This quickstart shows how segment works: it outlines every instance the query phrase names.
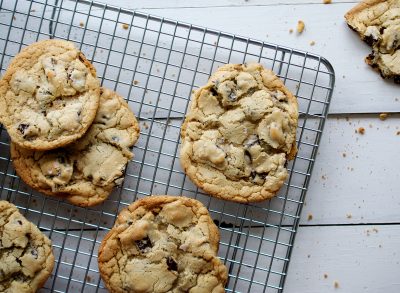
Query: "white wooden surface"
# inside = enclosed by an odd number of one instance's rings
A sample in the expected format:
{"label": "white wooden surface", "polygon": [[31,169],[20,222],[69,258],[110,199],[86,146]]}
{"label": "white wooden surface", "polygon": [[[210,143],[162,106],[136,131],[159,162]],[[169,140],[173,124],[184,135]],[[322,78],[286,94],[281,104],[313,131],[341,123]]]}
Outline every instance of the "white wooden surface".
{"label": "white wooden surface", "polygon": [[[114,0],[109,3],[183,21],[301,49],[322,55],[332,63],[336,72],[336,85],[330,111],[337,114],[329,117],[325,129],[305,205],[287,278],[285,292],[400,292],[400,211],[400,154],[400,135],[395,135],[400,129],[400,115],[394,113],[385,121],[379,121],[379,112],[400,112],[400,86],[383,80],[362,61],[370,50],[346,25],[343,18],[344,13],[355,5],[355,1],[334,1],[329,5],[321,4],[322,0],[280,0],[268,1],[256,0],[242,1],[238,0],[208,1],[165,1],[160,0],[142,1]],[[305,21],[306,29],[302,35],[290,34],[289,29],[295,29],[298,19]],[[360,127],[366,128],[365,135],[356,134],[354,130]],[[310,46],[310,41],[315,41],[315,46]],[[309,213],[313,220],[307,220]],[[335,288],[335,280],[340,287]]]}
{"label": "white wooden surface", "polygon": [[[253,0],[246,1],[236,0],[171,1],[153,0],[149,1],[103,0],[103,2],[200,25],[296,48],[320,54],[330,60],[336,72],[336,85],[330,111],[331,115],[326,124],[301,221],[289,270],[285,292],[400,292],[400,237],[400,173],[397,168],[400,164],[400,135],[395,135],[400,129],[400,115],[394,113],[385,121],[380,121],[378,115],[382,112],[400,112],[400,87],[389,81],[383,81],[378,74],[370,69],[363,60],[370,50],[346,25],[343,18],[344,13],[355,5],[356,1],[333,0],[332,4],[324,5],[321,0],[275,0],[271,1]],[[306,29],[302,35],[288,33],[300,19],[306,23]],[[360,126],[365,128],[365,135],[354,133]],[[310,41],[317,43],[310,47]],[[338,289],[333,285],[338,282]],[[312,220],[307,219],[311,213]]]}
{"label": "white wooden surface", "polygon": [[[336,72],[336,85],[330,110],[331,115],[326,124],[301,220],[286,283],[285,292],[400,292],[400,171],[400,135],[396,135],[400,130],[400,86],[390,81],[383,81],[380,76],[365,64],[363,60],[370,50],[346,25],[343,18],[344,13],[355,5],[356,1],[335,0],[329,5],[322,4],[322,0],[218,0],[169,1],[161,0],[135,1],[127,0],[99,0],[105,3],[138,10],[144,12],[292,47],[319,54],[327,58],[333,65]],[[300,19],[306,23],[304,34],[289,33]],[[382,112],[392,113],[386,121],[380,121],[377,115]],[[360,126],[365,128],[365,135],[354,133]],[[315,41],[315,46],[310,46],[310,41]],[[338,289],[333,285],[338,282]]]}

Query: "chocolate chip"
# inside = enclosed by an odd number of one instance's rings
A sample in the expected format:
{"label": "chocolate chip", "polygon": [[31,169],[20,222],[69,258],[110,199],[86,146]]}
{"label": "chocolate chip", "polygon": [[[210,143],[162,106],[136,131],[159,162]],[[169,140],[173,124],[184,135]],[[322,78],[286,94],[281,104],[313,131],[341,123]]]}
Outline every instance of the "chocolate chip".
{"label": "chocolate chip", "polygon": [[116,142],[119,142],[120,141],[119,137],[115,136],[112,136],[112,140]]}
{"label": "chocolate chip", "polygon": [[38,253],[36,249],[32,249],[31,251],[31,255],[36,259],[38,258]]}
{"label": "chocolate chip", "polygon": [[172,257],[168,257],[166,263],[167,261],[168,269],[168,270],[173,271],[177,271],[178,267],[176,262]]}
{"label": "chocolate chip", "polygon": [[146,238],[136,241],[135,242],[138,248],[142,253],[146,252],[147,249],[152,247],[152,244],[149,238],[150,237],[146,237]]}
{"label": "chocolate chip", "polygon": [[20,225],[22,225],[22,221],[21,220],[17,220],[17,223]]}
{"label": "chocolate chip", "polygon": [[381,27],[379,30],[380,34],[383,34],[385,29],[385,27]]}
{"label": "chocolate chip", "polygon": [[66,161],[64,157],[63,156],[59,156],[57,159],[60,164],[65,164]]}
{"label": "chocolate chip", "polygon": [[17,129],[19,130],[21,134],[24,134],[27,128],[29,128],[29,124],[25,124],[23,123],[19,125]]}
{"label": "chocolate chip", "polygon": [[364,39],[364,40],[368,45],[372,46],[376,41],[373,37],[372,35],[368,35],[370,36],[366,36]]}
{"label": "chocolate chip", "polygon": [[251,164],[252,162],[252,160],[250,152],[247,150],[245,150],[244,153],[244,155],[246,163]]}
{"label": "chocolate chip", "polygon": [[52,65],[56,65],[57,64],[57,60],[53,58],[50,59]]}
{"label": "chocolate chip", "polygon": [[214,96],[218,96],[218,93],[216,89],[214,88],[216,87],[212,87],[210,90],[211,94]]}
{"label": "chocolate chip", "polygon": [[78,117],[79,116],[81,115],[81,111],[80,109],[77,113]]}

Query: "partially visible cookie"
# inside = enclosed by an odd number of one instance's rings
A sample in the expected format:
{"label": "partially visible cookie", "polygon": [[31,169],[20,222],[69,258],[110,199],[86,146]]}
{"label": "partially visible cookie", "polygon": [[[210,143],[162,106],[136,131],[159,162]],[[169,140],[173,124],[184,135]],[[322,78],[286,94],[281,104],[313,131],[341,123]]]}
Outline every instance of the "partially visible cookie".
{"label": "partially visible cookie", "polygon": [[139,128],[137,120],[122,97],[110,90],[103,88],[101,90],[100,105],[95,119],[89,130],[82,138],[66,147],[49,151],[34,151],[21,148],[15,144],[11,144],[11,156],[17,174],[30,186],[47,195],[59,196],[66,199],[75,205],[84,206],[91,206],[100,203],[106,199],[114,187],[122,183],[125,169],[127,164],[133,156],[130,149],[137,140],[139,135]]}
{"label": "partially visible cookie", "polygon": [[372,46],[373,50],[371,54],[366,57],[366,62],[373,67],[378,69],[384,78],[394,78],[395,82],[400,83],[400,1],[396,0],[364,0],[348,12],[345,16],[347,22],[350,27],[359,33],[360,37],[367,43]]}
{"label": "partially visible cookie", "polygon": [[43,286],[53,270],[54,262],[54,257],[51,242],[37,227],[22,216],[14,205],[6,201],[0,201],[0,233],[1,237],[0,246],[0,292],[19,293],[33,293]]}
{"label": "partially visible cookie", "polygon": [[59,40],[45,40],[33,44],[23,49],[12,61],[0,82],[0,115],[2,123],[7,129],[12,141],[22,147],[37,150],[48,150],[66,145],[80,138],[90,126],[96,114],[99,101],[100,84],[96,77],[96,71],[92,65],[78,49],[70,42]]}
{"label": "partially visible cookie", "polygon": [[107,288],[113,293],[132,292],[148,293],[169,292],[202,292],[223,293],[227,278],[227,271],[225,267],[216,255],[218,250],[219,232],[209,215],[207,210],[199,201],[185,197],[167,196],[150,196],[134,202],[127,208],[121,211],[114,226],[103,240],[99,249],[98,263],[101,276]]}
{"label": "partially visible cookie", "polygon": [[198,186],[213,196],[228,200],[240,202],[251,202],[264,200],[273,197],[283,184],[287,176],[286,163],[296,155],[296,132],[298,117],[298,107],[296,99],[273,72],[265,69],[259,64],[229,64],[221,67],[211,76],[207,84],[196,91],[192,98],[190,109],[181,128],[181,146],[180,159],[183,169],[191,180]]}

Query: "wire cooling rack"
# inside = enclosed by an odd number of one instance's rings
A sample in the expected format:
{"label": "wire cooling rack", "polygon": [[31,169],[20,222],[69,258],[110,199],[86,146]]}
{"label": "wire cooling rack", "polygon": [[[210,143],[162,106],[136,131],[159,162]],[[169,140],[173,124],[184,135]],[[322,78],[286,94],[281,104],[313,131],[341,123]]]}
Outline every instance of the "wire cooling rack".
{"label": "wire cooling rack", "polygon": [[[331,65],[320,56],[167,19],[87,1],[70,1],[44,0],[20,1],[0,1],[0,65],[3,74],[11,59],[24,47],[38,40],[52,38],[66,39],[74,42],[94,64],[103,85],[115,90],[124,96],[140,121],[141,129],[140,139],[134,148],[135,157],[128,165],[123,186],[115,191],[103,204],[92,208],[75,207],[66,202],[44,196],[25,185],[15,173],[9,155],[9,137],[2,127],[0,135],[0,176],[1,198],[15,203],[26,216],[51,238],[56,261],[53,273],[41,292],[106,292],[98,273],[97,253],[100,242],[112,226],[118,211],[137,199],[152,194],[184,195],[198,199],[206,205],[219,228],[221,236],[219,255],[230,271],[226,292],[282,292],[302,207],[327,113],[335,78]],[[255,204],[240,204],[220,200],[208,196],[194,186],[181,170],[178,157],[180,127],[193,89],[201,86],[218,66],[228,63],[261,62],[265,67],[273,69],[298,98],[300,117],[297,135],[299,152],[289,166],[290,176],[275,199]]]}

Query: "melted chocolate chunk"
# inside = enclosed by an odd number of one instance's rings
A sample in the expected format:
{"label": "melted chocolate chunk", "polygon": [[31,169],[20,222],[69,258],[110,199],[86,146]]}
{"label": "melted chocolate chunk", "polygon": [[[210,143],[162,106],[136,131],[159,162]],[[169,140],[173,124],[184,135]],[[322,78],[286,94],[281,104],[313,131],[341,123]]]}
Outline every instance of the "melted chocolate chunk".
{"label": "melted chocolate chunk", "polygon": [[64,157],[63,156],[59,156],[57,159],[60,164],[65,164],[66,161]]}
{"label": "melted chocolate chunk", "polygon": [[211,94],[214,96],[218,96],[218,93],[215,87],[212,87],[210,90]]}
{"label": "melted chocolate chunk", "polygon": [[152,244],[149,238],[150,237],[146,237],[146,238],[136,241],[135,242],[135,243],[140,251],[140,252],[144,253],[146,252],[148,248],[152,248]]}
{"label": "melted chocolate chunk", "polygon": [[23,123],[19,125],[17,129],[18,129],[18,131],[22,134],[24,134],[27,128],[29,128],[29,124],[25,124]]}
{"label": "melted chocolate chunk", "polygon": [[176,262],[172,257],[168,257],[166,262],[168,266],[168,270],[173,271],[177,271],[178,267]]}

